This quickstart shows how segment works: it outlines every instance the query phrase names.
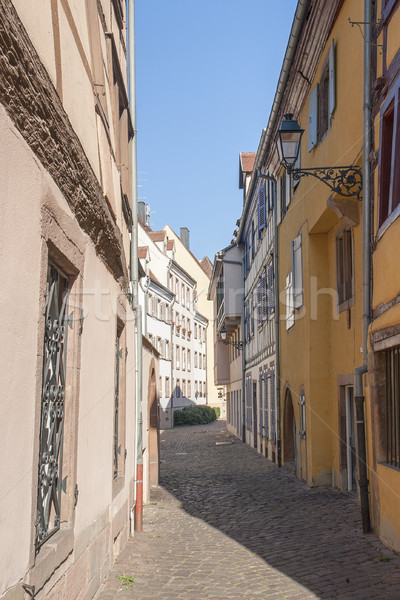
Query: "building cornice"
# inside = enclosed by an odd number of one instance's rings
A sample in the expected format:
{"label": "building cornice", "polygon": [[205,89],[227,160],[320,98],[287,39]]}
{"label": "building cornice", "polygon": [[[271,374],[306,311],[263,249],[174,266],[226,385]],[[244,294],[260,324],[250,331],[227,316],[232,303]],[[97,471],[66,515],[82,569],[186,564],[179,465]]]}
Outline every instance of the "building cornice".
{"label": "building cornice", "polygon": [[0,0],[0,100],[14,125],[43,166],[51,176],[65,198],[83,231],[90,237],[98,253],[116,278],[120,280],[122,285],[127,286],[128,275],[121,234],[114,220],[101,187],[50,78],[18,16],[11,0]]}

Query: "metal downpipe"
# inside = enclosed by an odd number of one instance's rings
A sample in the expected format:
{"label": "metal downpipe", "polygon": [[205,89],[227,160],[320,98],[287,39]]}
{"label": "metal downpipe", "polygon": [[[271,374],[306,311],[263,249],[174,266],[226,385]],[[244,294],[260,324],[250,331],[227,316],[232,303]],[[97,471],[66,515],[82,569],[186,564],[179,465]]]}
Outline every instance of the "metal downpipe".
{"label": "metal downpipe", "polygon": [[244,301],[245,295],[245,270],[244,259],[242,259],[242,288],[243,292],[242,313],[241,325],[242,333],[242,439],[243,443],[246,443],[246,376],[245,378],[246,368],[245,351],[246,342],[245,333],[246,335],[245,326],[245,305]]}
{"label": "metal downpipe", "polygon": [[368,333],[371,311],[371,218],[372,196],[370,155],[372,147],[372,111],[371,78],[372,25],[373,12],[372,7],[372,0],[364,0],[364,50],[363,73],[363,198],[362,221],[362,296],[363,302],[362,335],[363,361],[362,366],[355,369],[355,391],[354,400],[356,412],[356,418],[357,468],[359,484],[363,533],[371,532],[369,498],[369,485],[367,469],[367,462],[364,406],[365,398],[363,386],[363,375],[368,372]]}
{"label": "metal downpipe", "polygon": [[276,200],[276,179],[272,184],[273,194],[274,226],[274,270],[275,284],[274,288],[275,296],[274,300],[275,306],[275,385],[276,389],[275,394],[277,425],[276,429],[277,433],[277,441],[276,439],[277,449],[278,467],[281,467],[282,463],[281,432],[281,414],[280,391],[280,323],[279,300],[279,260],[278,237],[277,205]]}
{"label": "metal downpipe", "polygon": [[130,276],[132,292],[132,305],[135,312],[136,336],[135,342],[136,348],[136,453],[135,519],[135,531],[141,531],[143,514],[143,450],[142,431],[143,427],[142,416],[142,373],[143,369],[142,360],[142,316],[138,298],[139,271],[138,266],[138,236],[137,191],[137,140],[136,117],[136,82],[135,59],[135,0],[128,0],[128,43],[129,51],[128,62],[129,84],[129,110],[134,132],[134,136],[131,145],[131,160],[132,182],[131,194],[132,198],[132,222],[130,252]]}

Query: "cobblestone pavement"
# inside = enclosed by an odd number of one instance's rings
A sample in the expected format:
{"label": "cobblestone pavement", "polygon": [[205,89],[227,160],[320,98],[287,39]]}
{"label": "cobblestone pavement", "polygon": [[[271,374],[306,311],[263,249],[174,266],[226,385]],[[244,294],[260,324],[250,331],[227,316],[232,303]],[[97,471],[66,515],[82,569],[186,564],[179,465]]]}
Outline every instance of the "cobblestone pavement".
{"label": "cobblestone pavement", "polygon": [[[163,433],[161,439],[161,485],[153,491],[151,503],[144,508],[144,532],[131,538],[95,600],[243,600],[307,600],[335,598],[353,600],[400,600],[400,557],[384,546],[374,535],[362,535],[359,506],[353,497],[334,490],[310,489],[284,468],[279,469],[226,431],[224,421],[218,421],[210,425],[177,429]],[[135,578],[130,586],[122,585],[116,577],[121,574]]]}

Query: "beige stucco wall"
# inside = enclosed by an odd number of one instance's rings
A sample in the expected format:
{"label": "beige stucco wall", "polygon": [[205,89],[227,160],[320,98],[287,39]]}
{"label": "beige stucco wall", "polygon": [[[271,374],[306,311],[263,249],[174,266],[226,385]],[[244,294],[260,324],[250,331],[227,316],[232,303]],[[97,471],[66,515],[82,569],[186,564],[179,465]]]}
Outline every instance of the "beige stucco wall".
{"label": "beige stucco wall", "polygon": [[[32,462],[31,457],[34,435],[36,382],[37,370],[37,322],[41,317],[38,306],[40,293],[38,273],[40,269],[40,203],[46,184],[44,176],[25,145],[13,129],[5,112],[0,105],[0,159],[2,166],[0,174],[0,256],[0,276],[2,283],[0,290],[0,334],[2,342],[0,353],[0,393],[1,397],[0,442],[2,459],[0,463],[0,477],[2,482],[0,498],[1,531],[0,558],[0,595],[10,586],[16,582],[29,565],[32,509]],[[20,176],[20,164],[24,164],[24,178]],[[16,230],[14,225],[18,222],[18,235],[9,235]],[[31,265],[27,269],[27,257]]]}

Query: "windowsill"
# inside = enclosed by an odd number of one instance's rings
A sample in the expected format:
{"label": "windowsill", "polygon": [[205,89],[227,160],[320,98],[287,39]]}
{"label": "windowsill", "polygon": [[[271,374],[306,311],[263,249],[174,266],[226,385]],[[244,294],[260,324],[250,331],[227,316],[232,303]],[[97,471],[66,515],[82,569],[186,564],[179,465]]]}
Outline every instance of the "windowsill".
{"label": "windowsill", "polygon": [[376,238],[377,243],[378,242],[387,230],[397,219],[400,215],[400,203],[395,209],[386,219],[383,223],[378,230]]}
{"label": "windowsill", "polygon": [[379,466],[386,468],[387,468],[394,471],[398,473],[400,473],[400,468],[394,466],[389,463],[385,462],[378,462]]}
{"label": "windowsill", "polygon": [[57,569],[68,557],[72,553],[74,546],[74,533],[72,528],[68,525],[62,526],[60,530],[53,535],[40,549],[36,557],[34,567],[32,571],[31,584],[35,586],[37,593],[45,584],[52,576]]}
{"label": "windowsill", "polygon": [[114,480],[113,478],[112,492],[113,500],[118,495],[123,488],[125,483],[125,479],[124,475],[118,475]]}

